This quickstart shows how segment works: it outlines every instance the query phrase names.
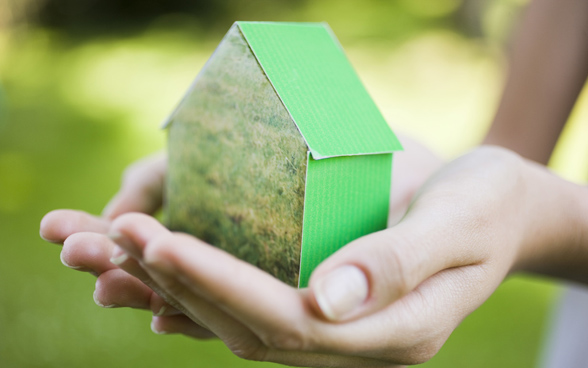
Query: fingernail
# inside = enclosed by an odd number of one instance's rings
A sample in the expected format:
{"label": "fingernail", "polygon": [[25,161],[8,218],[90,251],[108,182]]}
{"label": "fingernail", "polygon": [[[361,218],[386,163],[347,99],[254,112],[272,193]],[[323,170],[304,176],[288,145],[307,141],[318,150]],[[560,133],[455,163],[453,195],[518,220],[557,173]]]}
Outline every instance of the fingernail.
{"label": "fingernail", "polygon": [[46,241],[46,242],[58,244],[61,243],[57,240],[55,240],[48,238],[46,238],[41,232],[40,230],[39,234],[42,240]]}
{"label": "fingernail", "polygon": [[119,306],[115,304],[105,305],[98,300],[97,296],[97,292],[95,291],[94,291],[93,295],[94,303],[103,308],[114,308]]}
{"label": "fingernail", "polygon": [[115,246],[113,251],[112,256],[110,259],[110,262],[118,266],[125,262],[129,258],[128,254],[123,251],[120,247],[116,246]]}
{"label": "fingernail", "polygon": [[156,327],[155,323],[156,319],[154,318],[153,317],[151,324],[151,329],[154,333],[159,334],[167,334],[167,332],[162,330],[158,330]]}
{"label": "fingernail", "polygon": [[83,268],[79,266],[74,266],[70,265],[65,261],[64,257],[64,253],[63,250],[60,254],[60,260],[63,265],[69,268],[76,270],[79,270]]}
{"label": "fingernail", "polygon": [[42,219],[40,223],[39,236],[45,241],[52,243],[58,244],[62,242],[62,240],[60,239],[54,239],[46,237],[43,233],[45,229],[50,226],[49,225],[50,219],[52,216],[48,214],[46,214]]}
{"label": "fingernail", "polygon": [[163,305],[160,310],[156,313],[154,313],[154,316],[161,316],[166,312],[167,308],[167,306]]}
{"label": "fingernail", "polygon": [[369,288],[367,279],[364,273],[357,267],[349,265],[345,265],[336,269],[325,276],[316,283],[314,289],[316,301],[324,315],[330,320],[335,321],[340,320],[351,313],[363,304],[367,297]]}
{"label": "fingernail", "polygon": [[113,232],[108,234],[108,237],[116,244],[125,251],[131,254],[136,257],[141,257],[140,251],[134,242],[126,236],[118,232]]}
{"label": "fingernail", "polygon": [[128,240],[119,232],[109,232],[107,236],[114,242],[117,244],[119,244],[119,242],[123,243],[128,244]]}

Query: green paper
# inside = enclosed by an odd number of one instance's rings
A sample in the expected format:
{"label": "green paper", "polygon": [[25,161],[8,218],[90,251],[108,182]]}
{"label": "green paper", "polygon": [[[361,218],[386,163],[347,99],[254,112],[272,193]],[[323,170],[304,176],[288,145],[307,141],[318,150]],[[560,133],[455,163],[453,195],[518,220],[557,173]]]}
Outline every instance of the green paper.
{"label": "green paper", "polygon": [[189,233],[254,265],[292,286],[306,287],[312,271],[326,258],[346,244],[362,236],[386,228],[391,180],[392,152],[402,148],[356,75],[335,38],[325,24],[297,24],[238,22],[231,28],[169,119],[169,160],[164,208],[165,222],[170,229]]}
{"label": "green paper", "polygon": [[392,162],[392,154],[338,157],[324,160],[309,159],[306,183],[306,193],[304,213],[299,287],[306,287],[312,271],[325,259],[346,244],[360,237],[386,228],[389,208]]}
{"label": "green paper", "polygon": [[338,42],[325,24],[318,23],[281,23],[237,22],[257,59],[304,137],[315,159],[347,155],[355,155],[393,152],[402,149],[400,144],[356,74]]}

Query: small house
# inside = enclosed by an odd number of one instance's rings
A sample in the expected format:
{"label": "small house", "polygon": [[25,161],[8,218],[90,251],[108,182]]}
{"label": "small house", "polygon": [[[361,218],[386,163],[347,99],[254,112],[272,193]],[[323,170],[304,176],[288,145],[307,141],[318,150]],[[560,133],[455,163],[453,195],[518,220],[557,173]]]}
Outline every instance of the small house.
{"label": "small house", "polygon": [[350,241],[386,227],[389,208],[393,153],[403,148],[362,84],[330,28],[322,23],[236,22],[230,29],[166,123],[168,131],[169,168],[166,185],[165,222],[170,229],[189,233],[259,267],[292,286],[306,287],[313,269],[322,261]]}

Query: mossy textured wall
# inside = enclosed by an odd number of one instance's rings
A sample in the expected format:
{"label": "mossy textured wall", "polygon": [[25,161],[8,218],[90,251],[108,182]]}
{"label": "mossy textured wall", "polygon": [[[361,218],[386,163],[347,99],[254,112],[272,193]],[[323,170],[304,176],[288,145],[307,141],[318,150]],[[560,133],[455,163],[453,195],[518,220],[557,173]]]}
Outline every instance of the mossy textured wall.
{"label": "mossy textured wall", "polygon": [[173,230],[189,233],[267,271],[286,283],[294,286],[298,284],[307,155],[307,145],[272,87],[237,27],[233,26],[225,37],[172,117],[169,129],[169,169],[167,181],[165,211],[166,223]]}

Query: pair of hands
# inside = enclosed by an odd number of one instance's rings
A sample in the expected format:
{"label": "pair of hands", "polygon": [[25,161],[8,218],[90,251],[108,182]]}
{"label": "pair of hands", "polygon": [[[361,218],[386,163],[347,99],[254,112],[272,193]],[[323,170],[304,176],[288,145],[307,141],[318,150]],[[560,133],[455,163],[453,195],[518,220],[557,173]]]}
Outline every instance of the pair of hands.
{"label": "pair of hands", "polygon": [[[561,203],[577,207],[577,201],[561,192],[581,190],[505,150],[494,148],[480,148],[444,166],[420,185],[441,164],[425,154],[416,160],[428,166],[419,171],[412,165],[415,160],[396,160],[395,179],[406,177],[406,181],[394,184],[403,192],[395,196],[391,217],[406,212],[396,226],[353,241],[324,262],[314,271],[308,288],[299,290],[286,285],[260,270],[191,236],[170,232],[150,216],[161,206],[166,157],[158,156],[137,163],[126,172],[121,189],[100,217],[73,210],[58,210],[47,214],[41,222],[41,236],[50,242],[63,243],[62,262],[68,267],[93,273],[98,277],[94,297],[97,304],[106,307],[128,307],[153,310],[152,330],[159,333],[180,333],[197,338],[219,337],[236,355],[246,359],[276,362],[296,366],[347,367],[387,367],[424,362],[434,355],[461,321],[488,298],[509,272],[524,269],[559,274],[562,264],[570,272],[569,262],[579,255],[557,256],[548,245],[553,243],[585,253],[578,245],[578,221],[560,207]],[[571,272],[573,278],[588,277],[581,272]],[[413,200],[407,212],[408,197]]]}

